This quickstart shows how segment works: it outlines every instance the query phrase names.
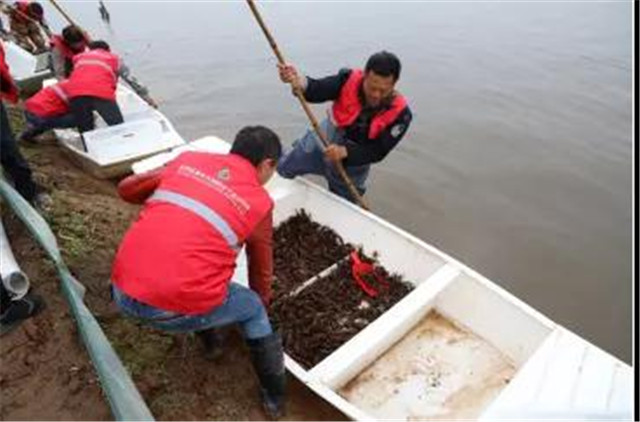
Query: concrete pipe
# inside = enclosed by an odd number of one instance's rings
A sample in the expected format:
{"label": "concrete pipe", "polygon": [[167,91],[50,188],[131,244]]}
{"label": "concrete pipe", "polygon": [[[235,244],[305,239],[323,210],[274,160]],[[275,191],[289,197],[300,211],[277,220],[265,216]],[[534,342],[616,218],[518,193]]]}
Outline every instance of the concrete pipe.
{"label": "concrete pipe", "polygon": [[7,236],[1,221],[0,222],[0,275],[3,284],[13,300],[19,300],[27,294],[30,284],[28,277],[19,267],[12,252]]}

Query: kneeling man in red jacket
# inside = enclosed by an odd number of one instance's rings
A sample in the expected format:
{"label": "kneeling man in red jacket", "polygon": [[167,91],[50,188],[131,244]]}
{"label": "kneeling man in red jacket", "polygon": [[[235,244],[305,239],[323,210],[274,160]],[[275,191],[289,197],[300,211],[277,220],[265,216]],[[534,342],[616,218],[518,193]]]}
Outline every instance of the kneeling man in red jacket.
{"label": "kneeling man in red jacket", "polygon": [[[157,328],[175,332],[197,332],[206,339],[213,328],[235,323],[240,324],[251,353],[252,363],[260,381],[264,407],[270,417],[280,417],[284,401],[285,375],[281,337],[273,331],[265,308],[271,299],[271,285],[273,269],[272,246],[272,212],[274,203],[263,186],[273,175],[282,149],[278,136],[265,126],[252,126],[244,128],[237,134],[229,154],[217,154],[201,152],[183,152],[162,169],[126,178],[119,185],[119,193],[128,202],[144,204],[139,216],[126,233],[118,250],[112,270],[112,289],[115,301],[122,311]],[[237,255],[244,244],[248,256],[250,289],[232,281]]]}

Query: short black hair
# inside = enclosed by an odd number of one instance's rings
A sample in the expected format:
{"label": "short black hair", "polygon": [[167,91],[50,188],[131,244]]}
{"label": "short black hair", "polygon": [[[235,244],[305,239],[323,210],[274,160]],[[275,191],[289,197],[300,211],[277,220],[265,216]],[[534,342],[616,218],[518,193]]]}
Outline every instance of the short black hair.
{"label": "short black hair", "polygon": [[251,162],[254,166],[258,166],[264,159],[273,159],[277,161],[280,157],[282,153],[282,148],[280,140],[276,133],[267,127],[259,126],[247,126],[243,128],[237,133],[230,152],[241,156]]}
{"label": "short black hair", "polygon": [[88,47],[90,50],[99,49],[103,49],[107,51],[110,51],[110,47],[108,43],[102,40],[96,40],[88,43]]}
{"label": "short black hair", "polygon": [[378,75],[385,77],[393,76],[395,82],[399,79],[401,70],[401,63],[397,56],[392,53],[385,51],[381,51],[372,55],[368,60],[365,67],[365,73],[372,71]]}
{"label": "short black hair", "polygon": [[80,28],[76,26],[72,25],[68,25],[63,29],[62,33],[62,37],[67,44],[75,44],[86,40],[84,35]]}
{"label": "short black hair", "polygon": [[42,6],[37,2],[32,2],[28,4],[28,6],[29,14],[38,18],[38,19],[42,19],[44,15],[44,10]]}

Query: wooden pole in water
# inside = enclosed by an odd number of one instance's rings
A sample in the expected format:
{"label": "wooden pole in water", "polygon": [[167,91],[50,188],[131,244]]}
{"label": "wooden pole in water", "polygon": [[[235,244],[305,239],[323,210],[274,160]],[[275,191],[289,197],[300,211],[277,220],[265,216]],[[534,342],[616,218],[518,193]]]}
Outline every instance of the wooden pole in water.
{"label": "wooden pole in water", "polygon": [[56,8],[69,24],[79,28],[84,35],[87,41],[87,42],[91,41],[91,37],[89,36],[88,32],[74,22],[71,18],[58,3],[54,0],[50,0],[51,4]]}
{"label": "wooden pole in water", "polygon": [[[322,144],[320,148],[324,151],[330,143],[318,123],[301,90],[294,85],[294,92],[311,123],[313,128],[317,134]],[[278,62],[283,65],[286,63],[283,56],[270,32],[266,26],[253,0],[246,0],[254,16],[277,58]],[[368,206],[357,190],[354,184],[346,172],[341,162],[335,162],[334,164],[338,172],[346,184],[351,194],[361,208],[369,210]]]}

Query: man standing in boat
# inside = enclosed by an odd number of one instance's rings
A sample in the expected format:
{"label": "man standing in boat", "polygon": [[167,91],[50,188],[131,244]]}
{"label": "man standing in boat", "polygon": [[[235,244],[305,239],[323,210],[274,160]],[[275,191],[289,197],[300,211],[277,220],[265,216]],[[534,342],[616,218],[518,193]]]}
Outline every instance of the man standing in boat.
{"label": "man standing in boat", "polygon": [[332,144],[323,152],[319,145],[320,141],[314,131],[310,130],[301,138],[294,142],[292,149],[280,160],[277,170],[282,177],[289,178],[306,174],[314,174],[324,176],[328,183],[330,191],[353,202],[352,196],[335,168],[334,162],[341,162],[360,194],[364,194],[366,189],[365,183],[368,176],[371,164],[381,161],[395,147],[405,134],[412,120],[412,114],[405,98],[394,89],[400,75],[401,62],[393,53],[383,51],[370,56],[364,69],[341,69],[337,74],[318,79],[300,75],[293,65],[278,65],[281,80],[302,91],[306,100],[311,103],[334,101],[328,116],[320,125]]}
{"label": "man standing in boat", "polygon": [[[266,309],[270,302],[273,269],[272,246],[272,214],[274,203],[263,186],[273,176],[281,151],[280,139],[273,131],[261,126],[249,126],[239,131],[228,155],[199,152],[184,152],[162,169],[125,178],[118,187],[119,195],[128,202],[144,204],[139,217],[126,233],[118,250],[112,270],[112,291],[115,302],[124,313],[159,329],[175,332],[197,332],[212,355],[215,339],[214,328],[238,323],[249,348],[252,362],[260,382],[264,407],[270,417],[279,417],[283,411],[285,382],[284,358],[281,338],[271,327]],[[247,245],[249,289],[232,281],[237,256],[243,245]]]}
{"label": "man standing in boat", "polygon": [[131,76],[128,67],[124,64],[119,56],[111,52],[109,44],[104,41],[98,40],[88,43],[89,51],[75,55],[73,59],[73,69],[65,89],[69,97],[70,108],[76,119],[80,132],[92,131],[95,126],[94,122],[93,111],[97,112],[109,126],[123,123],[124,119],[116,100],[116,93],[118,78],[123,77],[137,94],[154,107],[158,107],[149,94],[148,89]]}
{"label": "man standing in boat", "polygon": [[50,40],[51,54],[50,58],[51,62],[51,67],[55,77],[59,80],[64,79],[69,77],[73,68],[73,57],[85,51],[87,46],[87,38],[81,29],[73,25],[68,25],[63,30],[61,35],[53,35]]}

